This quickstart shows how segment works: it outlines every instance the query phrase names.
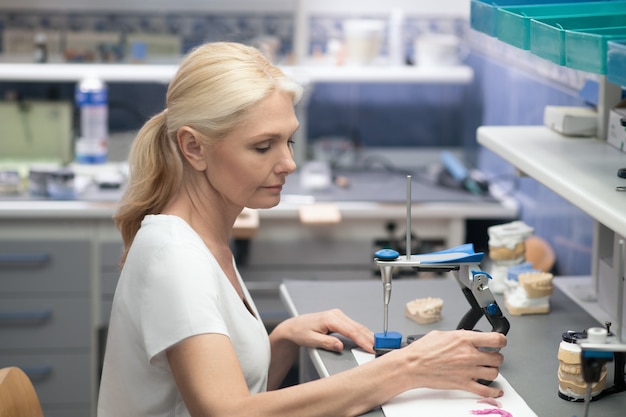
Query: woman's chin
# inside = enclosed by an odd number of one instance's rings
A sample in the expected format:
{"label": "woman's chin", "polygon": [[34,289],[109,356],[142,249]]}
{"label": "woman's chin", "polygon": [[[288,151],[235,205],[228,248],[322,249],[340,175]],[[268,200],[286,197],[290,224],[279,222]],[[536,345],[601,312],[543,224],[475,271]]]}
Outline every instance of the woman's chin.
{"label": "woman's chin", "polygon": [[264,201],[260,201],[250,202],[246,205],[247,208],[254,209],[267,209],[272,208],[276,206],[280,203],[280,196],[276,197],[278,198],[272,199],[265,199]]}

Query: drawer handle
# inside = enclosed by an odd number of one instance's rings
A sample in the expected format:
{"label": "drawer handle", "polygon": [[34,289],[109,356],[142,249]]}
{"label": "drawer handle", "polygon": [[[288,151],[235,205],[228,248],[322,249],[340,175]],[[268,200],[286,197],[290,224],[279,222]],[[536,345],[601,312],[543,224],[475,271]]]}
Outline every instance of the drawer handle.
{"label": "drawer handle", "polygon": [[5,266],[12,266],[19,265],[30,266],[28,265],[37,266],[46,263],[50,259],[50,255],[47,253],[0,253],[0,267]]}
{"label": "drawer handle", "polygon": [[5,312],[0,312],[0,325],[23,324],[29,323],[30,324],[38,324],[45,321],[49,320],[52,316],[52,309],[47,310],[33,311]]}
{"label": "drawer handle", "polygon": [[46,365],[41,366],[25,367],[21,368],[27,375],[31,380],[40,380],[45,378],[52,374],[52,366]]}

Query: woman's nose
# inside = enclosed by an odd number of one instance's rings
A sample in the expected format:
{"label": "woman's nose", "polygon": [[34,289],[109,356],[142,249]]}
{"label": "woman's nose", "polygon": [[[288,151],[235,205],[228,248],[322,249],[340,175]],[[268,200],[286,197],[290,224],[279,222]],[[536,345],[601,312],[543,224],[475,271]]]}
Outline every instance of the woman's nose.
{"label": "woman's nose", "polygon": [[289,174],[293,173],[296,169],[297,166],[294,159],[292,155],[287,155],[281,159],[277,165],[277,170],[281,173],[285,173]]}
{"label": "woman's nose", "polygon": [[293,155],[293,150],[290,144],[286,149],[282,150],[278,161],[276,165],[276,170],[280,173],[285,173],[289,174],[294,172],[296,168],[296,164]]}

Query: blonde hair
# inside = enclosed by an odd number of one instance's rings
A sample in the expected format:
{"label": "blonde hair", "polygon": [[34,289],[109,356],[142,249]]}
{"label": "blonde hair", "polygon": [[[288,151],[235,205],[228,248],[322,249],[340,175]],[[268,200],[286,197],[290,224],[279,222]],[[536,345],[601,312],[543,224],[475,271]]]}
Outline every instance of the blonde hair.
{"label": "blonde hair", "polygon": [[121,233],[124,244],[123,262],[145,215],[158,214],[173,196],[183,180],[183,173],[186,162],[178,148],[176,138],[178,130],[185,125],[201,133],[205,141],[214,141],[222,138],[244,120],[250,108],[277,90],[290,94],[295,104],[302,96],[302,88],[266,59],[259,50],[242,44],[226,42],[217,42],[202,45],[191,51],[182,62],[168,88],[166,99],[166,108],[146,122],[136,136],[129,155],[129,183],[113,220]]}

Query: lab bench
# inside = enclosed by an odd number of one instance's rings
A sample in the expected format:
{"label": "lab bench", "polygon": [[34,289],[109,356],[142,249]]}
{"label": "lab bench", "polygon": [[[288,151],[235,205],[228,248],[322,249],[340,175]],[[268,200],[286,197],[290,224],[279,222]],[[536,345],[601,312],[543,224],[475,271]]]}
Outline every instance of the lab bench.
{"label": "lab bench", "polygon": [[[118,275],[118,264],[122,249],[121,239],[112,219],[116,206],[115,201],[95,201],[13,200],[4,196],[0,201],[0,350],[0,365],[18,365],[29,371],[39,394],[47,417],[94,415],[102,351],[102,330],[106,328],[112,298]],[[259,226],[249,244],[247,261],[239,268],[264,318],[270,324],[289,316],[279,300],[278,285],[284,276],[317,280],[356,279],[371,268],[372,242],[378,237],[386,237],[389,222],[397,223],[401,229],[406,217],[404,204],[352,202],[336,203],[342,217],[341,223],[330,225],[305,225],[300,222],[298,205],[282,203],[275,208],[259,211]],[[440,240],[444,245],[457,245],[465,239],[465,219],[501,218],[510,219],[517,215],[517,207],[494,201],[479,203],[414,203],[412,214],[414,229],[425,238]]]}
{"label": "lab bench", "polygon": [[[562,333],[571,330],[582,330],[603,325],[563,292],[558,285],[550,299],[550,313],[540,315],[512,316],[504,312],[511,325],[508,335],[508,345],[502,350],[505,360],[499,371],[538,416],[569,417],[584,414],[584,404],[580,402],[569,402],[558,397],[558,372],[559,363],[557,355]],[[433,279],[394,279],[389,310],[389,328],[406,336],[425,333],[432,330],[453,330],[470,307],[453,277]],[[339,307],[348,315],[375,331],[383,331],[383,295],[381,280],[333,281],[329,282],[285,280],[281,285],[281,297],[293,316]],[[341,353],[331,352],[320,349],[307,349],[301,360],[301,380],[305,381],[331,375],[358,366],[351,351],[356,345],[345,338],[344,349]],[[405,317],[404,306],[408,301],[425,297],[438,297],[443,299],[442,320],[434,324],[420,325]],[[590,416],[622,416],[626,401],[626,392],[610,395],[593,402],[590,407]],[[363,415],[370,417],[384,417],[383,409],[377,408]],[[477,325],[477,330],[490,330],[484,317]],[[579,277],[557,277],[554,282],[576,280]],[[613,373],[609,368],[607,387],[613,383]],[[503,307],[502,296],[496,295],[497,302]],[[417,404],[413,415],[419,414],[419,405]]]}

